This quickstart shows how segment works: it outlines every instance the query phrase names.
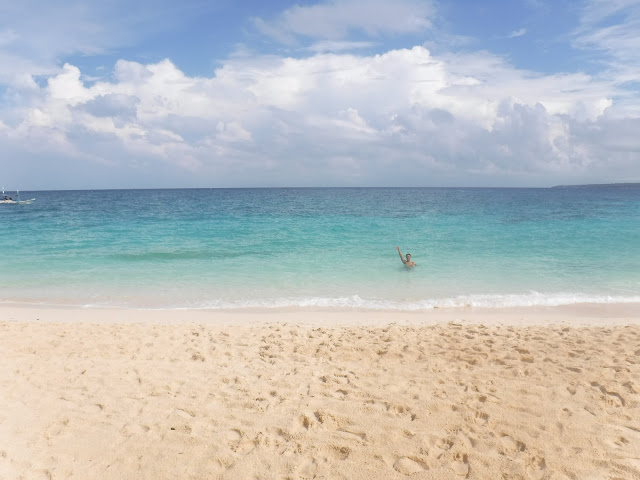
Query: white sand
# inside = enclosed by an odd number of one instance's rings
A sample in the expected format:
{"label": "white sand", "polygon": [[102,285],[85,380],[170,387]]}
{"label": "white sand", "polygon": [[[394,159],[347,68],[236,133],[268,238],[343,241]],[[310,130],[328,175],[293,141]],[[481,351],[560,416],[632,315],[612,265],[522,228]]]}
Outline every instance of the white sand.
{"label": "white sand", "polygon": [[481,311],[450,310],[421,313],[314,312],[228,313],[205,311],[138,311],[0,307],[0,479],[402,479],[406,478],[533,479],[640,479],[640,305]]}

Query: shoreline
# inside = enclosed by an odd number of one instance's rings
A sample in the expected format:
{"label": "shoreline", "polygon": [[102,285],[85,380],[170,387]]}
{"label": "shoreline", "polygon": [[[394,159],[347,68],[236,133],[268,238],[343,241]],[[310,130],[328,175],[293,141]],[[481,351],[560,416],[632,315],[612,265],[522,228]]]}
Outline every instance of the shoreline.
{"label": "shoreline", "polygon": [[640,324],[640,303],[602,304],[578,304],[554,306],[507,307],[452,307],[418,311],[375,310],[314,307],[223,309],[147,309],[112,307],[86,307],[0,303],[0,319],[24,322],[28,321],[112,323],[201,323],[234,326],[247,326],[277,323],[332,326],[370,326],[392,324],[412,326],[426,326],[456,321],[470,324],[505,325],[515,326],[568,324],[574,326],[604,326]]}
{"label": "shoreline", "polygon": [[553,307],[569,307],[573,305],[619,305],[640,303],[640,295],[628,293],[624,295],[613,295],[609,293],[566,293],[560,292],[543,294],[532,291],[527,293],[511,294],[477,294],[442,296],[418,299],[396,298],[392,295],[384,298],[362,297],[358,294],[342,296],[305,296],[293,297],[279,296],[271,298],[264,297],[222,298],[204,300],[203,296],[193,299],[172,297],[172,299],[164,297],[157,292],[126,297],[118,295],[100,300],[96,298],[86,298],[64,295],[48,297],[27,297],[7,295],[0,300],[0,306],[5,305],[69,308],[141,310],[174,311],[201,310],[226,312],[237,311],[249,311],[253,312],[301,310],[312,311],[349,311],[414,312],[421,313],[435,310],[478,309],[521,309]]}

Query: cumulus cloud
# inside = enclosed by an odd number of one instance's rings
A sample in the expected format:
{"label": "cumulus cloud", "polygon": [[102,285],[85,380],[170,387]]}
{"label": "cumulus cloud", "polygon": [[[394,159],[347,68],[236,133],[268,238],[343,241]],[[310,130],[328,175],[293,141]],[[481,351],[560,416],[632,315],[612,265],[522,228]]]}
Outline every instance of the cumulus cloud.
{"label": "cumulus cloud", "polygon": [[[293,46],[298,58],[255,54],[250,47],[240,48],[211,74],[191,75],[170,60],[141,62],[122,58],[101,71],[102,78],[93,77],[81,66],[59,60],[69,55],[106,53],[189,17],[203,4],[191,1],[183,7],[167,0],[154,1],[154,10],[119,0],[89,6],[80,3],[29,0],[0,4],[0,147],[4,158],[17,157],[20,162],[4,162],[2,174],[44,172],[42,188],[76,188],[122,186],[385,185],[541,185],[572,182],[640,180],[640,102],[630,83],[639,79],[640,7],[635,0],[586,0],[580,12],[580,25],[572,37],[575,47],[599,51],[607,63],[598,73],[577,72],[546,74],[514,68],[505,58],[483,51],[458,53],[459,46],[469,39],[442,32],[435,56],[423,44],[407,48],[384,47],[385,37],[406,45],[407,37],[432,31],[437,14],[435,2],[419,0],[326,0],[316,4],[294,6],[271,18],[254,18],[251,23],[266,36]],[[512,39],[528,33],[524,27],[509,34]],[[126,19],[119,13],[128,6]]]}
{"label": "cumulus cloud", "polygon": [[564,184],[568,178],[591,180],[616,172],[640,176],[640,146],[634,129],[640,119],[618,114],[615,100],[619,94],[615,85],[585,74],[542,75],[513,68],[502,59],[489,54],[432,56],[423,46],[366,56],[320,53],[298,59],[273,56],[231,58],[210,77],[188,76],[169,60],[148,64],[120,60],[116,63],[111,80],[85,84],[80,69],[69,64],[36,90],[29,104],[16,105],[0,112],[0,144],[10,149],[25,144],[33,156],[57,154],[120,172],[167,171],[166,182],[189,173],[201,185],[426,185],[547,184],[551,177]]}
{"label": "cumulus cloud", "polygon": [[109,117],[133,120],[137,113],[137,107],[140,102],[139,97],[117,93],[109,93],[105,95],[100,95],[82,104],[81,109],[95,117]]}

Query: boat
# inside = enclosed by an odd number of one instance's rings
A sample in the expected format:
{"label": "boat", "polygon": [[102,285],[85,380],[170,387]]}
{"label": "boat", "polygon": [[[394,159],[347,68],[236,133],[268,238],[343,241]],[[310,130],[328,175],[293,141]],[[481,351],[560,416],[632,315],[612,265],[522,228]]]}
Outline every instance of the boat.
{"label": "boat", "polygon": [[16,195],[5,194],[4,187],[2,190],[2,194],[0,197],[0,204],[29,204],[36,200],[33,198],[25,200],[21,200],[20,197],[19,191],[16,191]]}

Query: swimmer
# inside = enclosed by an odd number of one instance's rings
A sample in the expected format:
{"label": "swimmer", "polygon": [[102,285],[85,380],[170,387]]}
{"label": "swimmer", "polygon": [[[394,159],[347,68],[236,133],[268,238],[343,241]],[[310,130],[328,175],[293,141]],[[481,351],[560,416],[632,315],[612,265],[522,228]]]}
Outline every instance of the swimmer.
{"label": "swimmer", "polygon": [[417,266],[417,264],[411,260],[411,254],[406,254],[406,261],[405,259],[400,251],[400,247],[396,247],[396,248],[401,259],[404,265],[409,268]]}

